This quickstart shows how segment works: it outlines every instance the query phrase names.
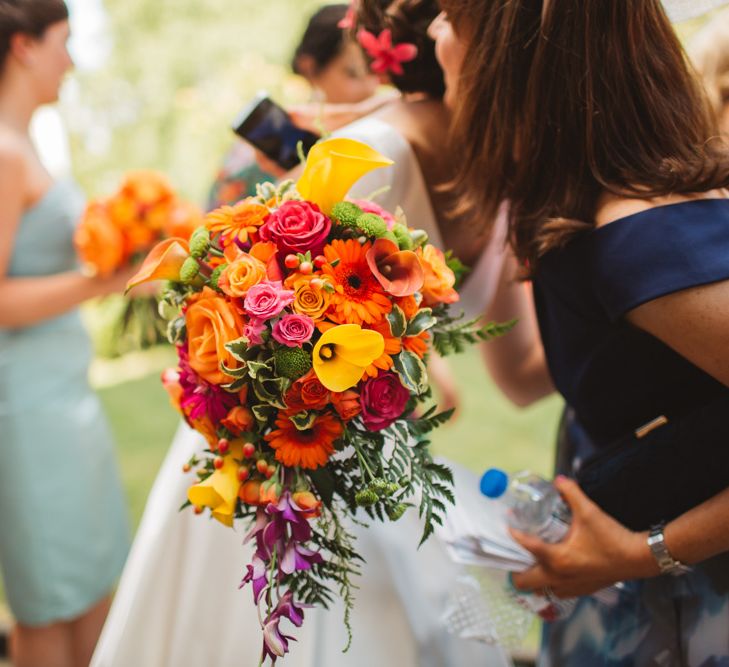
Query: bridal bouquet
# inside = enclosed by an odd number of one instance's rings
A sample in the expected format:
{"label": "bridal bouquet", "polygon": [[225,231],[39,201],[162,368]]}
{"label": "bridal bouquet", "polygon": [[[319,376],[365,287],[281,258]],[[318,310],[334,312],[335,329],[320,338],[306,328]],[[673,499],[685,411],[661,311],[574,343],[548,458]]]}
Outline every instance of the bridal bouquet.
{"label": "bridal bouquet", "polygon": [[169,320],[168,334],[177,347],[179,366],[162,374],[164,383],[187,422],[205,436],[208,447],[184,465],[198,476],[188,493],[189,504],[230,527],[236,518],[249,521],[247,540],[255,542],[255,552],[241,583],[251,585],[263,632],[262,661],[286,655],[291,638],[281,626],[282,618],[301,627],[307,605],[328,605],[337,593],[347,605],[346,624],[354,601],[352,591],[360,562],[348,520],[361,508],[373,519],[396,521],[415,503],[423,520],[424,541],[442,521],[447,502],[453,502],[451,471],[431,458],[426,435],[451,415],[415,408],[430,397],[425,360],[431,347],[445,354],[504,331],[496,324],[484,328],[448,314],[447,306],[458,300],[454,275],[444,254],[427,243],[426,233],[408,228],[400,211],[393,215],[372,202],[344,199],[351,185],[368,171],[390,165],[390,161],[360,142],[331,138],[312,147],[299,183],[259,186],[258,196],[212,211],[190,239],[167,239],[154,248],[129,286],[155,279],[169,280],[160,305]]}
{"label": "bridal bouquet", "polygon": [[202,221],[202,213],[194,206],[178,197],[165,177],[153,171],[134,171],[127,175],[116,193],[109,197],[91,200],[86,208],[74,237],[76,248],[82,263],[91,274],[107,276],[147,253],[154,244],[163,238],[172,237],[188,238],[191,233]]}

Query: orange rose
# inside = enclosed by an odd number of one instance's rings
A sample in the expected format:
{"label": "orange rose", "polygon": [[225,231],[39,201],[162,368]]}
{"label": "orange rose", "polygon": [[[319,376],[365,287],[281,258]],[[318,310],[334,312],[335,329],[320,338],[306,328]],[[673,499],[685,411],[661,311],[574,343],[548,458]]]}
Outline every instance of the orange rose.
{"label": "orange rose", "polygon": [[221,424],[237,437],[244,431],[250,431],[254,423],[254,418],[250,410],[244,406],[236,406],[231,409],[226,417],[221,420]]}
{"label": "orange rose", "polygon": [[218,285],[223,292],[232,297],[244,298],[249,289],[266,278],[266,267],[264,263],[242,251],[222,272],[218,281]]}
{"label": "orange rose", "polygon": [[259,480],[249,480],[240,487],[239,494],[239,499],[243,502],[249,505],[256,505],[260,504],[261,488],[262,482]]}
{"label": "orange rose", "polygon": [[105,204],[98,202],[92,202],[87,207],[81,222],[75,233],[74,242],[81,261],[88,266],[98,275],[106,276],[114,272],[125,262],[124,241],[122,234],[118,227],[114,225]]}
{"label": "orange rose", "polygon": [[342,420],[346,422],[357,416],[361,411],[361,407],[359,394],[351,389],[344,392],[333,392],[331,395],[331,401],[335,409]]}
{"label": "orange rose", "polygon": [[225,347],[225,343],[238,339],[242,334],[244,323],[241,316],[230,303],[210,289],[206,287],[194,300],[185,312],[190,366],[204,379],[213,384],[219,385],[231,380],[221,369],[219,365],[224,364],[230,368],[236,368],[240,365]]}
{"label": "orange rose", "polygon": [[455,273],[447,266],[444,255],[440,250],[428,243],[422,250],[420,258],[425,274],[422,290],[424,306],[432,306],[442,303],[455,303],[459,298],[457,293],[453,287],[455,283]]}
{"label": "orange rose", "polygon": [[304,410],[321,410],[330,402],[330,393],[320,382],[313,369],[302,377],[296,380],[286,394],[285,399],[286,404],[289,409],[296,412]]}
{"label": "orange rose", "polygon": [[321,513],[320,509],[323,503],[315,497],[310,491],[299,491],[292,494],[292,500],[300,507],[305,518],[310,519],[318,517]]}
{"label": "orange rose", "polygon": [[[291,308],[298,314],[306,315],[315,321],[322,319],[330,304],[332,293],[323,287],[327,279],[314,274],[305,275],[296,273],[288,277],[285,282],[286,288],[294,290],[294,301]],[[312,286],[312,280],[319,280],[320,286]]]}

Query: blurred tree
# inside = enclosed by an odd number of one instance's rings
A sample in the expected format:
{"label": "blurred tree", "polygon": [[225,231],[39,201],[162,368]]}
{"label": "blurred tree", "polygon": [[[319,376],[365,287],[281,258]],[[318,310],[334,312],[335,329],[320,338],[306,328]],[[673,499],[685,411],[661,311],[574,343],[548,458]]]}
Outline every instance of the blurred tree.
{"label": "blurred tree", "polygon": [[90,196],[111,192],[123,172],[135,168],[155,168],[167,173],[176,187],[187,196],[202,202],[223,154],[233,139],[229,126],[241,106],[263,87],[283,102],[299,101],[306,97],[306,85],[289,73],[288,59],[310,13],[321,3],[310,0],[205,0],[106,0],[112,53],[101,71],[79,72],[68,87],[62,107],[68,124],[76,174]]}

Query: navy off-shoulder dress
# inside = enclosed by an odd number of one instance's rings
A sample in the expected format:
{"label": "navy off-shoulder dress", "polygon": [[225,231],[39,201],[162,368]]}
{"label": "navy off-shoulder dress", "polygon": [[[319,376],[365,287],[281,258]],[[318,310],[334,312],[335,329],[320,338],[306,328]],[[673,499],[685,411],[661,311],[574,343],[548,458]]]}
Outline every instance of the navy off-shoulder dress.
{"label": "navy off-shoulder dress", "polygon": [[[563,248],[549,252],[540,263],[533,287],[542,336],[552,377],[589,437],[581,439],[575,458],[582,462],[597,454],[602,462],[592,474],[607,489],[611,488],[612,504],[607,509],[635,528],[647,528],[648,517],[670,519],[681,513],[697,488],[706,498],[729,486],[729,389],[653,336],[627,323],[624,314],[644,303],[681,290],[729,280],[729,199],[704,199],[658,207],[620,219],[579,236]],[[545,626],[540,667],[634,667],[652,666],[729,667],[729,555],[725,554],[702,563],[682,577],[665,576],[628,583],[616,604],[610,607],[592,598],[581,598],[570,618]],[[641,440],[631,434],[661,415],[666,422]],[[613,454],[613,443],[632,438],[632,450],[622,447]],[[663,505],[647,514],[645,508],[654,506],[658,496]],[[729,351],[729,315],[727,311],[727,345]],[[669,484],[656,478],[668,474]]]}

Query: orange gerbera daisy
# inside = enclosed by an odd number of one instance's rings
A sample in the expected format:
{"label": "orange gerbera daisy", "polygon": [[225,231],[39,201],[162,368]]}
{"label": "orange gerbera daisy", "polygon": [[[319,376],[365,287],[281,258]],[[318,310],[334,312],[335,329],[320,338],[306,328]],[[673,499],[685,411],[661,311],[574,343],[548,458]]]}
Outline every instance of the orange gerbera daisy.
{"label": "orange gerbera daisy", "polygon": [[287,467],[293,467],[298,466],[309,469],[315,469],[326,464],[328,459],[334,451],[334,442],[342,435],[344,428],[342,422],[330,413],[324,413],[318,416],[310,428],[305,430],[298,430],[289,417],[284,412],[280,412],[276,421],[277,429],[266,435],[265,439],[276,452],[275,458]]}
{"label": "orange gerbera daisy", "polygon": [[372,244],[368,242],[361,246],[357,240],[349,239],[347,240],[335,240],[324,248],[324,254],[328,263],[322,267],[322,273],[330,278],[335,287],[335,292],[332,296],[330,309],[326,315],[332,320],[341,324],[370,324],[381,321],[385,315],[391,311],[392,305],[390,300],[368,266],[366,255]]}
{"label": "orange gerbera daisy", "polygon": [[366,368],[363,381],[370,377],[376,377],[380,371],[386,371],[391,369],[393,365],[392,355],[399,354],[402,348],[402,344],[400,339],[392,336],[389,323],[385,320],[367,327],[378,332],[383,336],[385,347],[382,355]]}
{"label": "orange gerbera daisy", "polygon": [[205,218],[205,224],[208,230],[214,234],[220,233],[223,246],[231,245],[236,239],[242,243],[248,242],[250,236],[256,233],[258,229],[265,221],[269,214],[268,208],[258,203],[250,197],[232,206],[223,206],[208,213]]}
{"label": "orange gerbera daisy", "polygon": [[415,354],[422,359],[427,351],[428,345],[429,335],[427,331],[425,331],[415,336],[402,338],[402,347],[407,350]]}

